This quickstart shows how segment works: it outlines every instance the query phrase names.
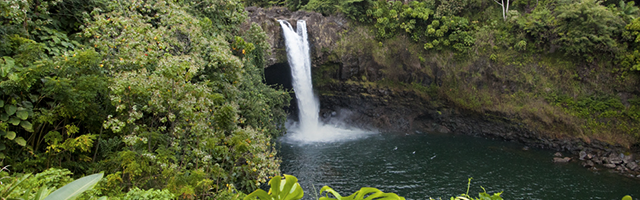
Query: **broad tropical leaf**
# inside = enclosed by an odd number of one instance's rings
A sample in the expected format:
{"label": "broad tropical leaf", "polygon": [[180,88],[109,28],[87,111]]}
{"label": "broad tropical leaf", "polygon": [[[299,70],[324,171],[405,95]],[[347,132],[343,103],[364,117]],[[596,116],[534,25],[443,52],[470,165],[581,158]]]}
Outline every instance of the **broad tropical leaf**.
{"label": "broad tropical leaf", "polygon": [[89,175],[74,181],[56,190],[49,195],[43,200],[72,200],[78,197],[82,193],[87,190],[91,188],[101,180],[103,176],[103,173],[96,173],[98,174]]}
{"label": "broad tropical leaf", "polygon": [[298,182],[297,178],[293,176],[284,174],[285,180],[283,181],[281,176],[277,176],[273,178],[269,181],[270,189],[268,193],[263,190],[259,189],[248,195],[244,200],[258,199],[265,200],[297,200],[303,197],[304,193],[301,187]]}
{"label": "broad tropical leaf", "polygon": [[268,193],[261,189],[257,189],[257,190],[251,193],[243,199],[246,200],[260,199],[263,200],[271,200],[272,198]]}
{"label": "broad tropical leaf", "polygon": [[42,200],[47,197],[50,193],[51,192],[47,187],[43,186],[38,190],[38,191],[35,196],[34,199],[35,200]]}
{"label": "broad tropical leaf", "polygon": [[328,193],[325,196],[320,198],[319,200],[329,200],[334,198],[328,198],[329,193],[331,193],[337,199],[342,199],[342,197],[338,192],[327,186],[325,186],[321,188],[320,193],[322,196],[322,193],[326,191]]}
{"label": "broad tropical leaf", "polygon": [[[340,197],[340,195],[332,189],[326,186],[321,189],[321,196],[324,191],[328,192],[326,196],[320,198],[320,200],[403,200],[406,198],[401,197],[394,193],[385,193],[376,188],[366,187],[361,188],[360,190],[347,197]],[[328,197],[328,193],[332,193],[336,198],[332,198]]]}

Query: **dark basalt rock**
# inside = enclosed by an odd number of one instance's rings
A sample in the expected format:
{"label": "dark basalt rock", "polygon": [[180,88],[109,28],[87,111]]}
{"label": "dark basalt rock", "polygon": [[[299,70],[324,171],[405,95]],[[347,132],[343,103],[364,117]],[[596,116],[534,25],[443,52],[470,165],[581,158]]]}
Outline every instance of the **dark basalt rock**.
{"label": "dark basalt rock", "polygon": [[596,165],[592,162],[594,161],[588,160],[584,162],[582,162],[582,166],[586,168],[591,168],[595,166]]}
{"label": "dark basalt rock", "polygon": [[348,20],[340,16],[324,16],[320,13],[304,11],[300,11],[292,12],[283,7],[260,8],[258,7],[248,7],[244,10],[248,11],[249,21],[242,26],[246,30],[252,22],[260,25],[267,34],[268,38],[267,42],[271,44],[271,49],[267,50],[267,65],[272,65],[278,63],[286,63],[286,48],[282,34],[281,24],[276,20],[287,20],[295,29],[297,20],[305,20],[307,25],[308,35],[313,65],[324,62],[325,52],[321,49],[331,49],[335,43],[340,37],[339,33],[348,28]]}

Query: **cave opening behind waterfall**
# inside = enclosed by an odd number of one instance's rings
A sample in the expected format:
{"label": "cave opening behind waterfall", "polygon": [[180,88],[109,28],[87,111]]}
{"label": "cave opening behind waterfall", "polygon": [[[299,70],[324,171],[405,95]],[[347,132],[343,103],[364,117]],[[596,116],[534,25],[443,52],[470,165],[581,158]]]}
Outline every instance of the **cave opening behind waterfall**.
{"label": "cave opening behind waterfall", "polygon": [[[281,87],[288,91],[293,91],[291,69],[288,63],[277,63],[273,65],[269,66],[264,70],[265,82],[268,85],[274,87]],[[285,110],[289,115],[292,120],[298,121],[298,109],[297,100],[294,93],[289,93],[292,98],[290,102],[290,106],[286,107]]]}

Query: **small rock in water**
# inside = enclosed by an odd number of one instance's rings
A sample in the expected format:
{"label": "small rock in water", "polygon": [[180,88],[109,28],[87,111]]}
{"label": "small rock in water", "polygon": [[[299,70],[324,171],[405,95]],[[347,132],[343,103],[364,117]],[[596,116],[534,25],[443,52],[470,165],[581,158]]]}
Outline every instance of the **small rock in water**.
{"label": "small rock in water", "polygon": [[432,160],[438,155],[435,155],[430,158]]}
{"label": "small rock in water", "polygon": [[415,154],[416,151],[413,151],[412,154]]}
{"label": "small rock in water", "polygon": [[562,157],[562,154],[559,152],[557,152],[553,155],[556,157]]}
{"label": "small rock in water", "polygon": [[594,166],[594,163],[590,160],[588,160],[584,162],[583,161],[582,166],[586,168],[590,168]]}
{"label": "small rock in water", "polygon": [[566,163],[570,161],[572,159],[568,157],[561,158],[559,157],[554,157],[553,160],[553,162],[558,163]]}
{"label": "small rock in water", "polygon": [[394,151],[398,149],[397,145],[396,147],[394,147],[393,151],[394,149]]}
{"label": "small rock in water", "polygon": [[614,164],[605,164],[602,166],[613,169],[614,168],[616,168],[616,165]]}
{"label": "small rock in water", "polygon": [[626,164],[626,167],[631,170],[634,171],[638,168],[638,164],[634,162],[630,162]]}
{"label": "small rock in water", "polygon": [[586,156],[587,158],[587,153],[584,151],[580,151],[579,154],[579,159],[581,160],[585,160]]}
{"label": "small rock in water", "polygon": [[530,149],[528,146],[524,146],[522,149],[522,150],[527,151]]}

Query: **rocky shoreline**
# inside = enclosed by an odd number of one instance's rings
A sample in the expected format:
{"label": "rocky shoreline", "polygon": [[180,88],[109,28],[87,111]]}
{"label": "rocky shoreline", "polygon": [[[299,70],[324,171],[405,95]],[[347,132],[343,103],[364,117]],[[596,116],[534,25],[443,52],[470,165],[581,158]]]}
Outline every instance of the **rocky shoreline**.
{"label": "rocky shoreline", "polygon": [[[430,132],[471,135],[488,138],[493,138],[516,142],[525,145],[524,150],[531,148],[549,149],[559,151],[550,161],[559,163],[574,162],[580,162],[582,166],[591,170],[605,170],[614,171],[628,177],[640,178],[639,160],[637,147],[627,148],[617,145],[613,145],[597,140],[584,141],[583,139],[574,137],[550,138],[530,129],[519,123],[497,114],[479,114],[444,105],[430,104],[428,100],[411,91],[398,92],[387,88],[379,88],[365,87],[355,84],[335,83],[320,87],[321,114],[324,120],[328,121],[337,116],[345,123],[362,128],[393,132],[403,132],[407,134],[412,134],[422,132]],[[563,151],[568,156],[561,156]]]}

